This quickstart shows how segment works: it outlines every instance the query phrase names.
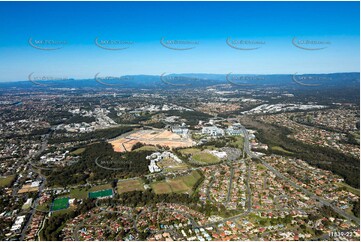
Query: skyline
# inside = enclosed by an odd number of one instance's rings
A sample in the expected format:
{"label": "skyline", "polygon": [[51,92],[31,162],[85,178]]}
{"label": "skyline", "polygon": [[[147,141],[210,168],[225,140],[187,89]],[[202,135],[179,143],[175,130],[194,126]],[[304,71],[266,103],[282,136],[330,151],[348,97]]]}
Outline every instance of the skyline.
{"label": "skyline", "polygon": [[[359,2],[207,2],[110,2],[101,3],[97,2],[59,2],[7,3],[2,2],[0,10],[0,29],[4,37],[0,41],[0,82],[24,81],[31,72],[43,75],[66,76],[76,79],[87,79],[99,72],[105,75],[119,76],[126,75],[159,75],[163,73],[193,73],[224,74],[232,72],[239,74],[286,74],[303,73],[307,74],[351,72],[359,72],[360,59],[359,50]],[[109,50],[96,44],[109,40],[127,42],[120,45],[102,45],[120,50]],[[39,40],[61,41],[63,45],[36,45]],[[258,43],[230,46],[232,41],[253,41]],[[306,41],[322,41],[323,44],[305,45]],[[49,46],[61,48],[56,50],[40,50]],[[185,45],[174,44],[174,41],[187,41]],[[302,46],[296,47],[297,41],[304,41]]]}

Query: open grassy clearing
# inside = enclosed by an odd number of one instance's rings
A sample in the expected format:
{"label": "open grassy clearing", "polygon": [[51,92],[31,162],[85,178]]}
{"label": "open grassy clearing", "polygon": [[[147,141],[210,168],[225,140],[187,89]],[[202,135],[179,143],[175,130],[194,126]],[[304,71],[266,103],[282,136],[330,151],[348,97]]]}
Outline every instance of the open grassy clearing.
{"label": "open grassy clearing", "polygon": [[163,170],[167,172],[180,170],[184,170],[188,168],[187,164],[183,163],[179,163],[174,160],[171,158],[165,158],[158,162],[157,161],[157,165]]}
{"label": "open grassy clearing", "polygon": [[156,194],[158,194],[171,193],[172,191],[172,190],[170,186],[167,182],[155,182],[151,184],[151,187]]}
{"label": "open grassy clearing", "polygon": [[276,151],[291,155],[295,153],[286,150],[279,146],[272,146],[271,150],[274,151]]}
{"label": "open grassy clearing", "polygon": [[103,184],[105,185],[100,185],[89,188],[82,187],[76,188],[71,188],[69,194],[62,195],[61,197],[67,197],[79,199],[85,199],[88,197],[88,193],[91,192],[103,190],[110,189],[112,188],[110,184]]}
{"label": "open grassy clearing", "polygon": [[84,152],[86,148],[79,148],[75,150],[70,153],[70,154],[75,155],[79,155]]}
{"label": "open grassy clearing", "polygon": [[208,164],[218,163],[220,160],[219,158],[205,151],[201,152],[200,152],[193,155],[191,159],[195,161],[196,162]]}
{"label": "open grassy clearing", "polygon": [[232,136],[235,140],[230,143],[230,145],[235,146],[240,149],[243,149],[244,145],[244,137],[242,136]]}
{"label": "open grassy clearing", "polygon": [[221,161],[219,158],[208,152],[206,151],[208,150],[212,150],[217,149],[213,146],[205,147],[203,147],[207,149],[202,150],[198,148],[189,148],[180,150],[180,153],[183,155],[190,155],[190,157],[189,162],[198,165],[206,165],[213,164],[217,163]]}
{"label": "open grassy clearing", "polygon": [[36,209],[43,212],[48,212],[50,210],[51,206],[51,202],[49,201],[47,202],[46,202],[42,204],[37,206]]}
{"label": "open grassy clearing", "polygon": [[133,191],[144,191],[144,184],[142,180],[140,179],[127,179],[129,180],[124,180],[118,181],[117,188],[118,193],[123,193]]}
{"label": "open grassy clearing", "polygon": [[0,177],[0,187],[6,187],[10,186],[14,179],[15,179],[15,175],[10,175],[12,176]]}
{"label": "open grassy clearing", "polygon": [[201,175],[197,172],[199,171],[192,171],[191,173],[186,175],[177,177],[166,181],[160,181],[152,183],[151,186],[154,191],[156,194],[171,193],[186,193],[184,192],[191,193],[193,188],[193,187],[196,183],[201,177]]}
{"label": "open grassy clearing", "polygon": [[181,154],[186,155],[192,155],[196,153],[200,152],[200,149],[194,148],[187,148],[185,149],[181,149],[180,152]]}
{"label": "open grassy clearing", "polygon": [[77,206],[69,206],[68,208],[60,210],[54,211],[51,212],[53,213],[52,216],[57,216],[62,215],[68,213],[72,211],[75,211],[76,207]]}

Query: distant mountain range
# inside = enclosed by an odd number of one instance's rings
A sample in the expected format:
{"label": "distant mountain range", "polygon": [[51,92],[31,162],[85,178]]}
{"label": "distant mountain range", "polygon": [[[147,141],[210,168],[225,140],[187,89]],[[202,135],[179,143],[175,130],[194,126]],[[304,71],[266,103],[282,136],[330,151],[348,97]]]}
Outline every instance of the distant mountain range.
{"label": "distant mountain range", "polygon": [[186,88],[203,87],[226,84],[246,88],[269,87],[285,87],[290,88],[294,87],[303,88],[325,89],[342,88],[355,88],[359,89],[360,85],[360,72],[352,72],[349,73],[313,74],[280,74],[264,75],[242,74],[199,74],[195,73],[175,74],[165,74],[160,76],[150,75],[130,75],[118,77],[105,77],[95,76],[94,78],[74,80],[76,79],[43,80],[46,78],[40,78],[34,79],[30,78],[26,81],[10,82],[0,82],[0,88],[92,88],[169,88],[169,86],[180,88]]}

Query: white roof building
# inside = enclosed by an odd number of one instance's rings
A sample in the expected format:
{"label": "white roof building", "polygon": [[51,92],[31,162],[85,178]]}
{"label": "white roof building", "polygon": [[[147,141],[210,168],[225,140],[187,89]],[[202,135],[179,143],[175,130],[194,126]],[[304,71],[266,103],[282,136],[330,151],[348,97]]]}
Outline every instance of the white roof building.
{"label": "white roof building", "polygon": [[213,136],[223,136],[225,134],[224,130],[215,126],[207,126],[202,128],[202,134],[205,134]]}

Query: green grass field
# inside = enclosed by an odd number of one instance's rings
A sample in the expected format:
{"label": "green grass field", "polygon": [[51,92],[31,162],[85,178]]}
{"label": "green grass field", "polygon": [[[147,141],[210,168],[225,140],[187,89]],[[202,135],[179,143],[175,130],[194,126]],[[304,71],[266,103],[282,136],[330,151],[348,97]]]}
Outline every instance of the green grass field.
{"label": "green grass field", "polygon": [[[211,154],[206,151],[202,151],[201,149],[195,148],[186,148],[179,151],[184,155],[191,155],[191,157],[189,161],[190,163],[194,163],[200,165],[212,164],[220,162],[220,159],[217,157]],[[207,149],[212,150],[215,148],[213,147],[207,147]]]}
{"label": "green grass field", "polygon": [[238,147],[236,148],[243,149],[244,145],[244,140],[243,136],[231,136],[235,138],[235,141],[233,141],[232,140],[231,145],[235,145]]}
{"label": "green grass field", "polygon": [[63,198],[58,198],[54,200],[52,204],[51,211],[56,211],[65,209],[69,207],[69,198],[65,197]]}
{"label": "green grass field", "polygon": [[49,200],[48,202],[41,204],[43,205],[39,205],[35,208],[39,211],[46,212],[49,212],[50,209],[52,204]]}
{"label": "green grass field", "polygon": [[205,152],[201,152],[194,154],[192,157],[193,160],[197,162],[204,163],[216,163],[220,161],[219,158],[209,153]]}
{"label": "green grass field", "polygon": [[166,158],[156,163],[163,170],[167,172],[180,170],[184,170],[188,168],[187,164],[183,163],[179,163],[174,160],[171,158]]}
{"label": "green grass field", "polygon": [[128,180],[118,181],[117,188],[118,194],[132,191],[144,191],[144,184],[142,180],[140,179],[131,179],[133,180]]}
{"label": "green grass field", "polygon": [[91,192],[102,190],[110,189],[112,188],[110,184],[103,184],[105,185],[100,185],[89,188],[79,187],[81,188],[74,188],[70,189],[70,193],[63,196],[63,197],[67,197],[79,199],[84,199],[88,198],[88,193]]}
{"label": "green grass field", "polygon": [[10,175],[12,176],[2,177],[0,179],[0,187],[6,187],[10,186],[10,185],[13,181],[15,179],[15,175]]}
{"label": "green grass field", "polygon": [[79,148],[75,150],[70,153],[71,154],[75,155],[79,155],[85,151],[85,148]]}
{"label": "green grass field", "polygon": [[156,194],[172,193],[186,193],[184,192],[190,193],[192,192],[192,188],[201,177],[201,175],[197,172],[199,171],[192,171],[190,174],[174,178],[167,181],[160,181],[152,183],[151,186],[153,190]]}
{"label": "green grass field", "polygon": [[91,192],[90,191],[88,195],[89,197],[90,198],[99,198],[111,196],[113,195],[113,191],[112,189],[108,189],[106,190],[102,190]]}
{"label": "green grass field", "polygon": [[271,150],[274,151],[276,151],[291,155],[292,154],[294,153],[289,151],[288,151],[279,146],[272,146]]}
{"label": "green grass field", "polygon": [[151,186],[153,190],[156,194],[159,194],[172,193],[172,190],[170,186],[167,182],[155,182],[151,184]]}
{"label": "green grass field", "polygon": [[200,152],[200,149],[194,148],[187,148],[185,149],[181,149],[180,152],[181,153],[185,155],[191,154],[192,155],[196,153]]}

